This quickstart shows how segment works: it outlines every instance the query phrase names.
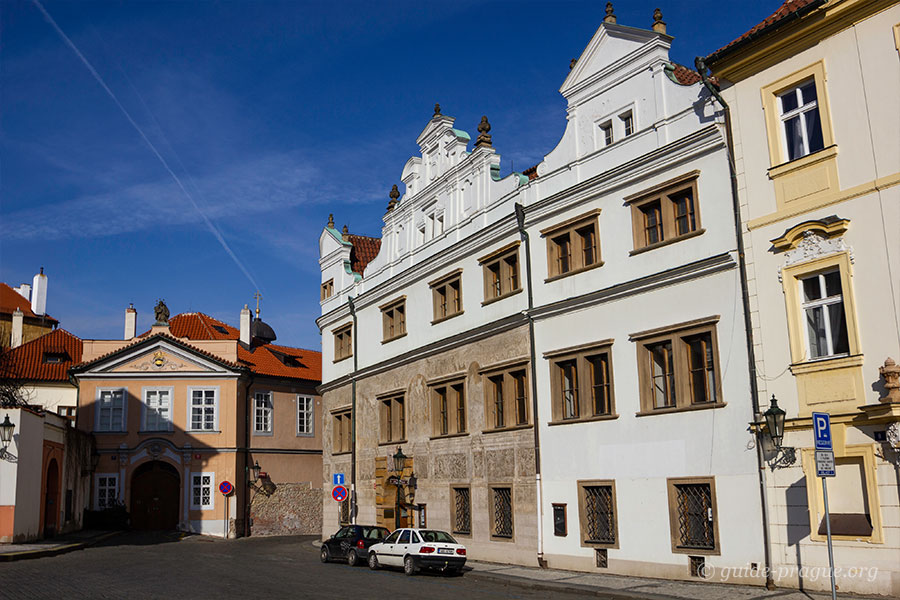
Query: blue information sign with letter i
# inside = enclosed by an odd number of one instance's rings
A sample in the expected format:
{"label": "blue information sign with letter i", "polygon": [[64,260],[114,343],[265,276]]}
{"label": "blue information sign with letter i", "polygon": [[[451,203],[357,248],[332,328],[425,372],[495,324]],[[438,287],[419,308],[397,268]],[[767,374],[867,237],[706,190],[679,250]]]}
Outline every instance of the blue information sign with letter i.
{"label": "blue information sign with letter i", "polygon": [[344,473],[333,473],[333,484],[334,486],[343,485],[345,484],[345,477]]}
{"label": "blue information sign with letter i", "polygon": [[815,450],[832,450],[832,439],[830,427],[830,416],[826,413],[813,412],[812,415],[812,420],[815,443]]}

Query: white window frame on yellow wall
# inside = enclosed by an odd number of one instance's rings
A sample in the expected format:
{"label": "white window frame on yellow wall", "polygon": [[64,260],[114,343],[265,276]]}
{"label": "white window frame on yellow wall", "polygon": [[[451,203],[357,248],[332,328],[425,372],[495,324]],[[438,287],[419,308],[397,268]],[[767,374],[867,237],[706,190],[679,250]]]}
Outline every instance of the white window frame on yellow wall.
{"label": "white window frame on yellow wall", "polygon": [[[255,391],[253,399],[253,427],[252,431],[253,435],[262,436],[269,436],[273,435],[274,427],[274,401],[272,391]],[[262,428],[258,427],[261,421]],[[261,399],[264,404],[260,406]]]}
{"label": "white window frame on yellow wall", "polygon": [[[141,431],[173,431],[174,387],[142,387]],[[155,404],[150,398],[155,395]],[[151,421],[155,422],[151,429]]]}
{"label": "white window frame on yellow wall", "polygon": [[[193,433],[219,433],[219,386],[206,387],[198,386],[190,386],[187,390],[187,400],[186,404],[187,410],[186,418],[187,430]],[[201,393],[200,403],[196,407],[200,412],[201,428],[194,428],[194,416],[195,400],[194,395],[196,391]],[[209,421],[206,418],[210,405],[205,402],[208,393],[213,393],[213,403],[211,407],[213,412],[212,427],[205,427]]]}
{"label": "white window frame on yellow wall", "polygon": [[[190,477],[190,486],[191,510],[214,510],[215,506],[215,495],[216,477],[214,472],[191,472]],[[208,488],[208,495],[209,501],[208,505],[202,504],[203,490]],[[200,489],[200,501],[196,502],[195,492]],[[203,482],[203,477],[209,477],[209,482],[205,484]],[[199,484],[195,481],[198,477],[201,479]]]}
{"label": "white window frame on yellow wall", "polygon": [[[862,458],[866,501],[873,532],[868,536],[832,535],[833,540],[854,541],[862,541],[879,544],[884,543],[880,503],[877,480],[876,456],[874,444],[847,445],[842,448],[836,443],[834,451],[835,459],[854,458]],[[826,535],[819,534],[819,526],[824,516],[824,501],[821,478],[817,477],[815,450],[810,448],[804,448],[802,452],[802,464],[805,475],[809,513],[810,539],[816,542],[826,542]],[[833,427],[833,437],[839,438],[844,434],[838,435],[837,427]],[[829,479],[829,484],[833,485],[834,479]]]}

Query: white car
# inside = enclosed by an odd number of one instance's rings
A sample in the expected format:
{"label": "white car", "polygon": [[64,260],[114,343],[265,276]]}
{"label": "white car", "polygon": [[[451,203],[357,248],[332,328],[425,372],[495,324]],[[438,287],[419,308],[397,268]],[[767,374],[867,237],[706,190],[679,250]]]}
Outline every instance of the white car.
{"label": "white car", "polygon": [[437,569],[448,574],[455,574],[461,571],[466,561],[466,548],[460,544],[447,532],[429,529],[401,528],[393,532],[382,542],[373,545],[369,548],[368,565],[373,571],[383,566],[402,566],[406,575],[412,576],[421,568]]}

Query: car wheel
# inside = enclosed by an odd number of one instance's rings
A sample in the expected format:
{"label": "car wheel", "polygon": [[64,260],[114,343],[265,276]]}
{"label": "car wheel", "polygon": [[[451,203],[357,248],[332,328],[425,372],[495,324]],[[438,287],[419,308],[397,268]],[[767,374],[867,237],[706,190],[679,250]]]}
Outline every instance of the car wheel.
{"label": "car wheel", "polygon": [[418,569],[415,564],[415,561],[413,557],[408,555],[404,559],[404,573],[408,576],[414,576]]}
{"label": "car wheel", "polygon": [[370,552],[368,559],[368,565],[371,570],[378,570],[380,566],[377,556],[375,552]]}
{"label": "car wheel", "polygon": [[321,550],[320,559],[321,557],[321,562],[326,563],[330,561],[330,553],[326,545],[323,544]]}
{"label": "car wheel", "polygon": [[351,568],[359,564],[359,558],[356,550],[351,548],[348,552],[347,559],[347,563]]}

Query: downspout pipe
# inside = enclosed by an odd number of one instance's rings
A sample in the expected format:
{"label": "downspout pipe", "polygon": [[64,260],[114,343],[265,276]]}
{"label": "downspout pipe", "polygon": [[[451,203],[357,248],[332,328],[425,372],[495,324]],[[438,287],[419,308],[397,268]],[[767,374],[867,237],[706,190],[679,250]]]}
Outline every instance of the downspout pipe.
{"label": "downspout pipe", "polygon": [[[695,66],[703,84],[723,109],[733,210],[734,226],[737,248],[743,312],[751,398],[754,424],[758,423],[760,419],[759,395],[753,336],[745,253],[736,170],[734,159],[733,129],[730,108],[715,85],[708,79],[707,68],[704,57],[696,56]],[[766,569],[766,589],[775,590],[772,568],[769,534],[769,521],[764,459],[762,453],[761,428],[753,427],[756,437],[755,441],[758,469],[765,565]]]}
{"label": "downspout pipe", "polygon": [[514,206],[518,230],[525,247],[526,283],[528,308],[525,314],[528,320],[530,353],[530,372],[535,460],[535,473],[537,508],[537,558],[538,564],[542,569],[547,567],[543,551],[543,510],[540,441],[538,410],[538,401],[536,375],[536,355],[534,321],[532,313],[534,307],[533,294],[530,240],[528,233],[525,227],[525,210],[523,204],[517,203]]}
{"label": "downspout pipe", "polygon": [[251,371],[248,378],[245,394],[245,442],[244,446],[245,466],[245,475],[243,488],[246,494],[244,506],[244,537],[249,537],[251,533],[250,526],[251,501],[252,499],[249,476],[250,462],[250,424],[251,420],[250,417],[252,406],[250,397],[253,380],[253,376]]}
{"label": "downspout pipe", "polygon": [[348,304],[352,319],[353,361],[353,371],[351,381],[351,470],[350,493],[350,503],[351,523],[356,525],[358,509],[357,505],[356,486],[357,446],[356,442],[357,400],[357,381],[356,377],[358,368],[358,339],[356,307],[352,296],[348,296]]}

